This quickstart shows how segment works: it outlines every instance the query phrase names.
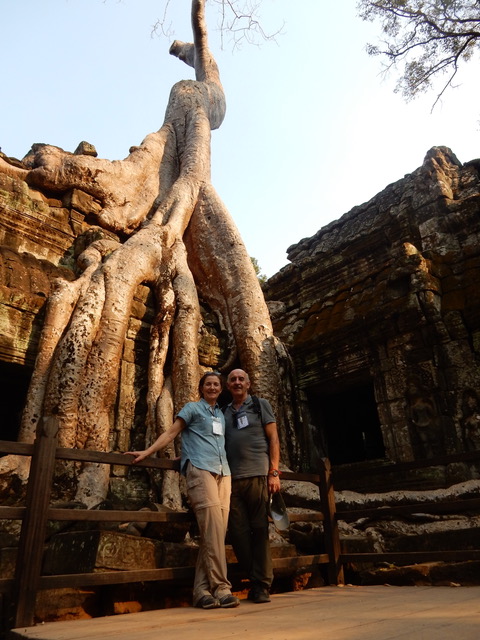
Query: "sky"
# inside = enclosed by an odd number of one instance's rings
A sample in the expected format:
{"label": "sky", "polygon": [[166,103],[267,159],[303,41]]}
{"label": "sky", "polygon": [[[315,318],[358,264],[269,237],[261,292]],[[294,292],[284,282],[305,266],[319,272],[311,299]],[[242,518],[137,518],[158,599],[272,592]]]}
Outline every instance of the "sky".
{"label": "sky", "polygon": [[[357,17],[356,0],[262,0],[259,11],[265,31],[281,33],[272,41],[235,48],[227,35],[221,40],[215,4],[207,8],[211,46],[219,66],[227,100],[227,115],[220,129],[212,132],[212,182],[237,224],[249,254],[257,259],[262,273],[270,277],[288,263],[287,247],[315,234],[322,227],[375,196],[388,185],[419,167],[431,146],[449,146],[462,163],[480,157],[478,65],[470,61],[457,84],[431,112],[436,93],[432,92],[408,103],[394,91],[398,73],[384,77],[380,59],[367,56],[365,45],[378,42],[380,25],[367,23]],[[130,147],[161,127],[171,86],[180,79],[193,78],[193,70],[167,53],[172,39],[191,41],[190,0],[171,0],[167,15],[171,38],[152,35],[152,27],[163,15],[163,0],[0,0],[0,40],[2,51],[0,111],[0,149],[7,155],[21,159],[36,141],[51,144],[73,152],[82,139],[94,144],[100,157],[112,160],[126,158]]]}

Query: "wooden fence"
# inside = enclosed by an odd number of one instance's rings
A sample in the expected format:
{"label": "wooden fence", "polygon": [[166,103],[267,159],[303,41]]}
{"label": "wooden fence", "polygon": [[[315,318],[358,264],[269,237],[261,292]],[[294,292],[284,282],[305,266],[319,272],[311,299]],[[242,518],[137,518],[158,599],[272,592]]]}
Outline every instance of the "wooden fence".
{"label": "wooden fence", "polygon": [[[0,453],[31,456],[31,465],[24,507],[0,506],[0,519],[21,520],[22,524],[14,578],[0,578],[0,593],[4,600],[4,628],[31,626],[34,622],[36,595],[41,589],[72,588],[153,581],[184,581],[193,579],[194,567],[168,567],[144,570],[109,571],[97,573],[42,575],[42,565],[48,521],[121,522],[177,522],[193,520],[193,514],[184,512],[172,513],[148,511],[52,509],[50,501],[56,459],[114,465],[131,465],[131,458],[120,453],[106,453],[57,447],[57,419],[46,419],[33,444],[28,444],[0,441]],[[480,549],[462,549],[451,551],[425,551],[402,553],[341,553],[338,520],[351,521],[371,517],[406,516],[413,513],[469,513],[480,509],[480,498],[431,504],[412,504],[395,507],[336,511],[332,473],[329,461],[324,459],[317,474],[283,473],[282,479],[290,481],[302,481],[316,484],[319,490],[318,511],[311,514],[299,513],[290,515],[290,521],[315,521],[323,523],[323,547],[314,555],[275,558],[273,562],[275,571],[309,568],[325,564],[329,584],[343,584],[343,564],[353,562],[389,562],[402,565],[431,560],[455,561],[480,559]],[[178,463],[167,459],[151,458],[140,462],[138,466],[160,469],[178,469]],[[397,474],[404,470],[429,466],[441,460],[389,465],[391,470]],[[442,458],[441,463],[446,464],[460,460],[472,462],[480,458],[480,452]]]}
{"label": "wooden fence", "polygon": [[[129,522],[181,522],[193,520],[193,514],[185,512],[171,513],[149,511],[101,510],[86,510],[51,508],[50,501],[56,460],[65,460],[113,465],[131,465],[132,457],[119,453],[106,453],[84,450],[57,448],[58,423],[56,418],[45,419],[33,444],[28,444],[0,441],[0,453],[31,456],[31,464],[24,507],[0,506],[0,519],[21,520],[22,524],[16,560],[14,578],[0,578],[0,594],[4,595],[4,625],[7,629],[33,625],[37,593],[41,590],[63,588],[71,588],[165,580],[182,581],[193,578],[194,567],[167,567],[155,569],[56,575],[42,575],[42,565],[48,521]],[[319,489],[319,511],[310,515],[292,514],[290,520],[323,521],[325,551],[312,555],[273,559],[274,570],[281,570],[326,565],[329,581],[335,584],[343,582],[343,570],[340,558],[340,545],[329,461],[324,460],[318,474],[284,473],[284,479],[313,482]],[[160,469],[178,469],[178,463],[167,459],[151,458],[140,462],[137,466]]]}
{"label": "wooden fence", "polygon": [[[411,503],[390,507],[386,506],[335,511],[338,520],[353,522],[363,518],[386,519],[403,517],[407,518],[413,514],[472,514],[480,512],[480,497],[473,497],[460,500],[456,499],[444,500],[435,503],[427,502]],[[414,488],[415,481],[411,478],[410,473],[433,467],[441,468],[457,464],[478,465],[480,458],[480,451],[471,451],[400,463],[382,461],[376,469],[373,465],[363,470],[363,474],[372,475],[381,474],[384,491],[399,490],[399,484],[405,491]],[[340,563],[374,563],[387,562],[399,566],[409,565],[421,562],[441,561],[448,562],[459,562],[473,560],[480,560],[480,541],[472,537],[470,548],[450,550],[396,552],[340,553]],[[351,470],[333,469],[333,481],[338,480],[340,486],[346,485],[352,488],[356,485]],[[389,475],[395,475],[395,480],[389,480]]]}

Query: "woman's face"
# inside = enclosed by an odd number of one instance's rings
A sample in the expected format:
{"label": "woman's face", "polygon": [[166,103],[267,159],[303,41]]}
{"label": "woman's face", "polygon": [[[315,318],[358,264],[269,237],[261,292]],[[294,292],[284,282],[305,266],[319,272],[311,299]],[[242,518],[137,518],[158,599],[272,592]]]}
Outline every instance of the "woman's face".
{"label": "woman's face", "polygon": [[219,377],[215,375],[211,375],[206,378],[201,389],[201,395],[207,402],[211,403],[215,403],[222,390],[222,386]]}

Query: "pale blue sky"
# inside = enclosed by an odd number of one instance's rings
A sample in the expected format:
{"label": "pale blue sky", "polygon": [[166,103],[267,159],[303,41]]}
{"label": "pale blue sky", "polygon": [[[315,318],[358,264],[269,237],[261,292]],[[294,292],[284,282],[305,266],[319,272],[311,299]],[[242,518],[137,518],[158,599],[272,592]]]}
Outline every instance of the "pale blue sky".
{"label": "pale blue sky", "polygon": [[[407,104],[393,92],[395,76],[385,81],[380,74],[380,60],[367,57],[365,43],[376,40],[380,27],[364,23],[356,15],[356,0],[300,0],[263,0],[260,10],[266,27],[274,30],[284,23],[283,33],[275,43],[265,43],[260,47],[246,46],[234,53],[227,41],[221,49],[213,11],[209,11],[211,45],[219,65],[227,98],[228,112],[223,126],[213,133],[212,182],[235,219],[250,255],[254,256],[269,277],[287,263],[286,248],[370,198],[387,186],[420,166],[427,151],[434,145],[448,145],[463,163],[480,156],[478,65],[470,64],[458,90],[449,93],[431,115],[434,93]],[[139,144],[148,133],[160,129],[171,86],[179,79],[193,77],[193,71],[168,54],[169,41],[151,36],[151,27],[162,14],[162,0],[0,0],[0,41],[2,45],[2,94],[0,104],[0,146],[7,155],[22,158],[34,142],[46,142],[73,152],[82,139],[96,145],[99,156],[113,160],[125,157],[131,145]],[[169,17],[177,39],[190,40],[190,0],[172,0]]]}

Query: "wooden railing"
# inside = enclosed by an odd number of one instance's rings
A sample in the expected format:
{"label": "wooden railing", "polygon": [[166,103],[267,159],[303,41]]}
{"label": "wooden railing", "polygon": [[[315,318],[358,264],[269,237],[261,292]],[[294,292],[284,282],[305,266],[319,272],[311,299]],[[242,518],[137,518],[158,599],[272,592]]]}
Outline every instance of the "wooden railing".
{"label": "wooden railing", "polygon": [[[403,504],[396,506],[384,506],[372,508],[360,508],[345,510],[338,509],[335,514],[339,521],[354,522],[363,518],[377,519],[407,517],[413,514],[472,514],[480,511],[480,496],[462,499],[455,498],[434,502],[423,502]],[[480,560],[480,541],[473,538],[471,544],[477,548],[464,549],[398,552],[340,553],[340,563],[374,563],[387,562],[399,566],[432,561],[457,562],[472,560]],[[398,478],[404,478],[403,487],[405,491],[411,488],[412,480],[408,478],[409,472],[434,467],[445,467],[454,463],[473,464],[480,462],[480,451],[470,451],[420,460],[397,463],[382,463],[377,469],[373,466],[363,470],[364,474],[372,475],[381,474],[383,481],[383,491],[393,488],[398,491]],[[333,475],[334,481],[338,475],[341,483],[351,487],[355,487],[352,470],[334,469]],[[388,474],[394,474],[397,479],[394,483],[388,479]]]}
{"label": "wooden railing", "polygon": [[[114,465],[131,465],[131,458],[123,454],[61,448],[57,447],[57,420],[52,418],[45,421],[33,445],[0,440],[0,453],[31,456],[31,465],[26,495],[25,506],[0,506],[0,519],[17,520],[22,521],[14,578],[0,577],[0,595],[4,596],[4,628],[30,626],[34,623],[35,603],[38,592],[47,589],[85,587],[153,581],[193,581],[194,566],[57,575],[42,575],[42,564],[48,521],[119,522],[178,522],[193,521],[193,514],[184,512],[131,511],[59,509],[50,507],[50,498],[54,477],[55,460],[66,460]],[[323,524],[323,545],[317,554],[273,559],[274,571],[279,572],[323,565],[327,568],[327,579],[332,584],[343,584],[343,564],[355,562],[389,562],[400,565],[431,560],[456,561],[480,559],[480,549],[469,549],[380,553],[349,553],[341,551],[338,527],[338,520],[350,522],[363,518],[378,518],[406,516],[413,513],[469,513],[480,510],[480,498],[445,501],[433,504],[408,504],[392,507],[365,508],[336,511],[332,473],[329,461],[325,459],[320,462],[319,474],[283,473],[283,480],[315,483],[319,489],[318,509],[313,513],[289,513],[290,521],[317,521]],[[397,476],[407,470],[459,461],[472,463],[480,459],[480,451],[435,459],[382,466],[382,473],[395,472]],[[178,469],[178,462],[166,459],[150,458],[139,463],[138,466],[157,469]],[[229,571],[235,571],[235,565],[229,565]],[[384,490],[389,490],[387,481]]]}
{"label": "wooden railing", "polygon": [[[178,581],[193,580],[194,567],[168,567],[151,569],[56,575],[42,575],[42,565],[48,521],[129,522],[179,522],[193,519],[192,513],[178,512],[87,510],[52,508],[50,502],[56,460],[69,460],[114,465],[131,465],[132,457],[119,453],[104,453],[96,451],[57,448],[58,421],[53,417],[44,420],[33,445],[0,440],[0,453],[31,456],[31,463],[24,507],[0,506],[0,519],[22,520],[14,578],[0,578],[0,594],[4,594],[4,625],[7,629],[33,625],[37,595],[40,590],[66,587],[70,588],[138,582],[171,580]],[[322,460],[318,474],[284,473],[283,478],[293,481],[306,481],[316,484],[319,489],[319,511],[310,515],[292,514],[289,520],[316,521],[323,522],[325,550],[313,555],[273,559],[274,571],[321,565],[326,565],[329,582],[335,584],[343,583],[343,570],[340,558],[340,544],[329,460]],[[178,469],[178,462],[159,458],[150,458],[140,462],[137,466],[160,469]]]}

